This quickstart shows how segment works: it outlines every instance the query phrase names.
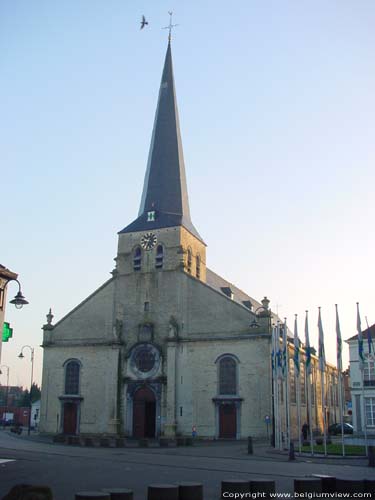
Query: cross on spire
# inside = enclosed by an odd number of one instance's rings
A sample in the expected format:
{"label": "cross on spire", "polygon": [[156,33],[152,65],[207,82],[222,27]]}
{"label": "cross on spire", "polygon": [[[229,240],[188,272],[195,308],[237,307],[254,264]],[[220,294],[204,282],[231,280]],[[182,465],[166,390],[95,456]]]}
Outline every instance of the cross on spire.
{"label": "cross on spire", "polygon": [[171,41],[171,37],[172,29],[177,26],[179,25],[177,24],[172,24],[172,17],[173,13],[172,11],[168,11],[168,13],[170,17],[169,25],[165,27],[161,28],[164,29],[168,29],[169,31],[168,41],[170,42]]}

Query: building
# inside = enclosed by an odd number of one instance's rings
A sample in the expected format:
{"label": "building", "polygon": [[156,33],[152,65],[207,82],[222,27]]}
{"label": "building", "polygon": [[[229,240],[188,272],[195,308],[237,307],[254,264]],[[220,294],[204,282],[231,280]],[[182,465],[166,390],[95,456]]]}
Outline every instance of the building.
{"label": "building", "polygon": [[[138,438],[197,434],[201,437],[218,438],[242,438],[248,436],[267,436],[266,417],[272,415],[271,324],[278,319],[270,310],[267,297],[258,302],[206,266],[210,256],[204,240],[191,220],[172,64],[171,46],[169,41],[165,59],[144,185],[138,217],[119,232],[116,266],[111,278],[68,314],[53,326],[51,313],[44,328],[43,345],[44,350],[40,431],[45,433],[84,434],[119,434]],[[257,328],[250,326],[256,318]]]}
{"label": "building", "polygon": [[[368,434],[375,434],[375,356],[373,347],[375,336],[375,324],[362,332],[363,340],[363,345],[364,363],[360,362],[359,358],[358,339],[358,335],[353,336],[346,341],[349,346],[350,380],[350,386],[352,405],[352,420],[355,433],[363,434],[365,430],[365,425]],[[369,339],[371,346],[371,351],[369,348]]]}
{"label": "building", "polygon": [[0,365],[1,363],[2,339],[3,326],[4,322],[6,305],[7,287],[8,282],[13,280],[17,280],[18,275],[6,268],[0,264]]}

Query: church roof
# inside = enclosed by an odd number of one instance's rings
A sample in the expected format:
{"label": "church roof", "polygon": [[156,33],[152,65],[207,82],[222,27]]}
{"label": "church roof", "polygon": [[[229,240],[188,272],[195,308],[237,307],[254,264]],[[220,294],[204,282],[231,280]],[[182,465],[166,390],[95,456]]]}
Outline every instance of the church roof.
{"label": "church roof", "polygon": [[169,41],[164,64],[148,160],[138,218],[119,233],[123,233],[177,226],[183,226],[196,237],[203,241],[191,221],[185,171],[183,152],[175,89],[170,41]]}

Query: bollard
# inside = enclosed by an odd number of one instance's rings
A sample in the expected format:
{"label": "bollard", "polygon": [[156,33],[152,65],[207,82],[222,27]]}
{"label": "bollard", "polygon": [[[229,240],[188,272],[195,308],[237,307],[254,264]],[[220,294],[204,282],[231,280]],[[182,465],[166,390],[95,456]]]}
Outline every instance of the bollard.
{"label": "bollard", "polygon": [[203,486],[201,483],[185,482],[181,482],[183,483],[179,483],[179,500],[203,500]]}
{"label": "bollard", "polygon": [[94,442],[93,438],[89,437],[85,437],[87,438],[84,438],[84,446],[89,447],[90,447],[94,446]]}
{"label": "bollard", "polygon": [[102,492],[108,493],[110,496],[110,500],[133,500],[133,491],[129,489],[119,488],[107,488],[102,490],[104,491]]}
{"label": "bollard", "polygon": [[115,441],[115,445],[118,449],[119,448],[125,447],[125,439],[123,438],[116,438]]}
{"label": "bollard", "polygon": [[[251,498],[257,497],[258,498],[274,498],[276,490],[275,487],[275,481],[269,480],[258,480],[254,481],[250,481],[250,491],[252,495]],[[272,497],[271,496],[272,493]]]}
{"label": "bollard", "polygon": [[375,480],[366,479],[365,478],[363,482],[364,484],[364,492],[369,493],[371,493],[374,498],[375,496]]}
{"label": "bollard", "polygon": [[374,446],[369,446],[368,449],[368,466],[371,467],[375,467],[375,450]]}
{"label": "bollard", "polygon": [[322,490],[321,488],[322,493],[335,493],[336,491],[336,479],[335,477],[321,474],[314,474],[311,476],[321,480],[321,484]]}
{"label": "bollard", "polygon": [[294,461],[295,459],[294,443],[292,442],[290,442],[289,454],[288,459],[290,461]]}
{"label": "bollard", "polygon": [[250,436],[248,436],[248,454],[253,454],[253,446],[252,437]]}
{"label": "bollard", "polygon": [[167,484],[153,484],[148,486],[148,493],[147,500],[179,500],[179,488],[177,485]]}
{"label": "bollard", "polygon": [[322,484],[320,479],[294,479],[294,492],[299,494],[304,493],[321,493],[322,491]]}
{"label": "bollard", "polygon": [[234,479],[230,480],[226,480],[221,482],[221,497],[219,498],[229,498],[228,494],[237,493],[249,493],[250,491],[250,482],[246,480]]}
{"label": "bollard", "polygon": [[159,446],[162,447],[168,447],[169,441],[168,443],[168,438],[160,438],[159,441]]}
{"label": "bollard", "polygon": [[36,486],[26,485],[20,484],[22,485],[17,485],[11,488],[7,495],[3,497],[2,496],[3,500],[12,500],[17,499],[36,498],[39,500],[53,500],[53,496],[52,492],[50,488],[45,486]]}
{"label": "bollard", "polygon": [[342,479],[336,478],[336,492],[339,493],[360,493],[364,491],[364,487],[363,480],[358,480]]}
{"label": "bollard", "polygon": [[98,491],[83,491],[75,494],[75,500],[111,500],[109,493],[106,493]]}

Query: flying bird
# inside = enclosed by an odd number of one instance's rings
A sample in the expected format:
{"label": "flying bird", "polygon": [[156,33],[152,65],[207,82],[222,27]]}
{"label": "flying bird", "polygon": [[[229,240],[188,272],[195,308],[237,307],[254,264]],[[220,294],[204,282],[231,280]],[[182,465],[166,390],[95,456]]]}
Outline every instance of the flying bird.
{"label": "flying bird", "polygon": [[150,24],[146,21],[144,14],[142,17],[141,24],[140,30],[141,28],[142,30],[145,26],[146,25]]}

